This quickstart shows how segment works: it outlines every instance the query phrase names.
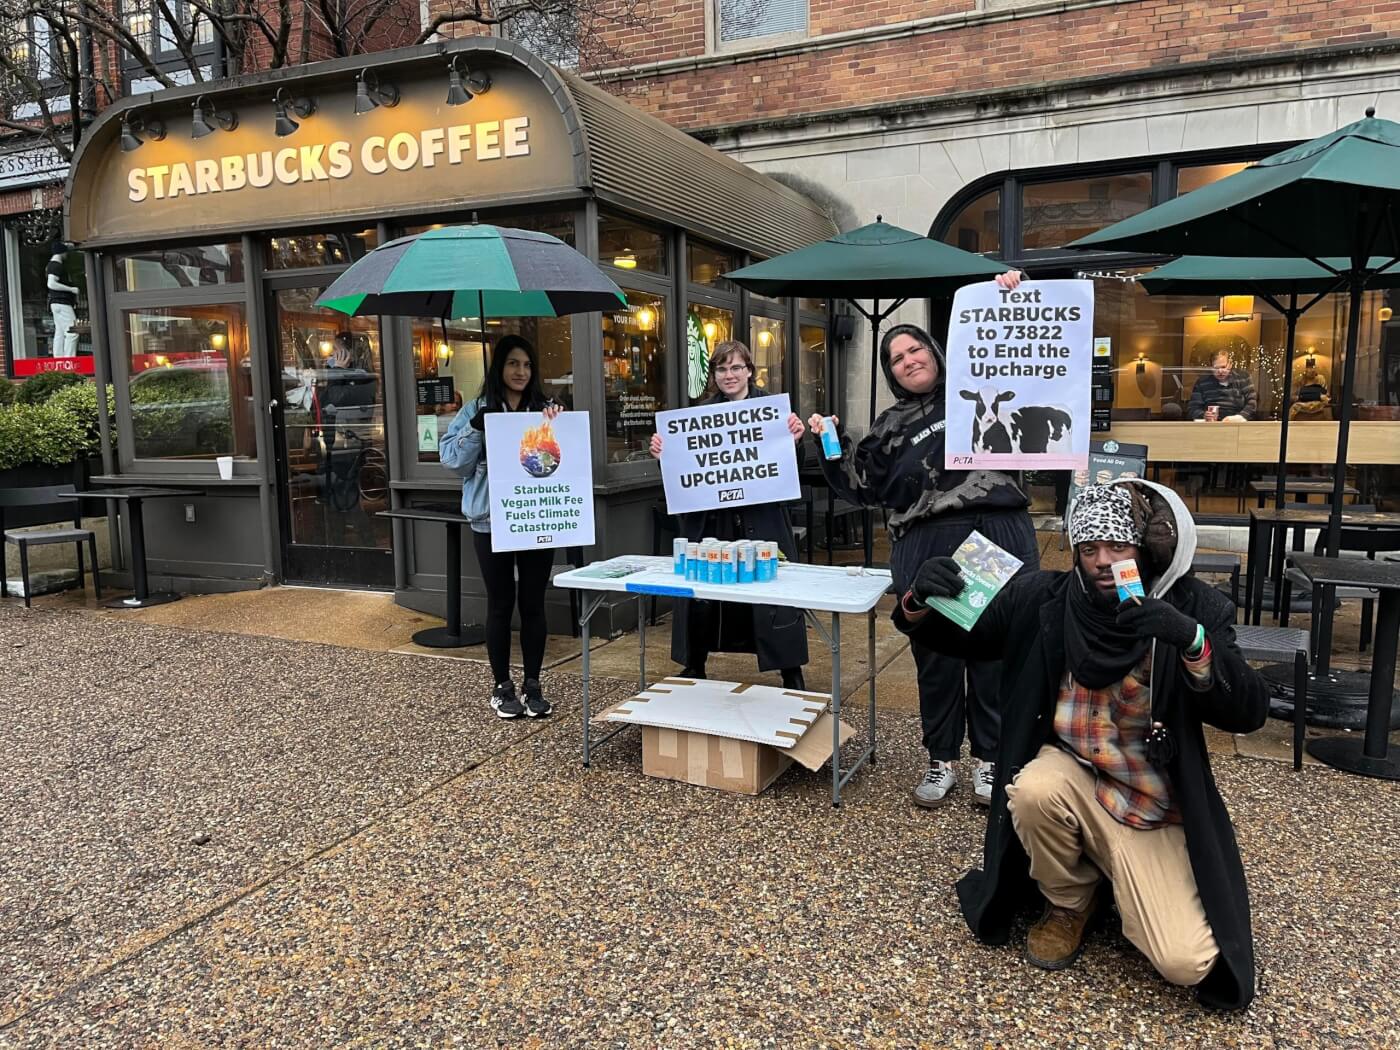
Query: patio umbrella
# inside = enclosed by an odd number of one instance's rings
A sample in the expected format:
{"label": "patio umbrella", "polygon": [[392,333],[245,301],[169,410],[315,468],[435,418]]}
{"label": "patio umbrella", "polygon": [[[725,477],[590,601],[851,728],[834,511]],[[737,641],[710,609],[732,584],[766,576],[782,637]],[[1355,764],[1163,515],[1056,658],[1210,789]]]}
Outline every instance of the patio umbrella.
{"label": "patio umbrella", "polygon": [[[883,321],[910,298],[947,295],[966,284],[1005,272],[1005,265],[883,222],[879,215],[876,222],[795,251],[729,273],[725,276],[752,292],[762,295],[845,299],[870,322],[872,330],[871,390],[868,422],[873,424],[877,391],[879,333]],[[861,299],[872,301],[869,310],[859,305]],[[891,300],[882,311],[882,300]]]}

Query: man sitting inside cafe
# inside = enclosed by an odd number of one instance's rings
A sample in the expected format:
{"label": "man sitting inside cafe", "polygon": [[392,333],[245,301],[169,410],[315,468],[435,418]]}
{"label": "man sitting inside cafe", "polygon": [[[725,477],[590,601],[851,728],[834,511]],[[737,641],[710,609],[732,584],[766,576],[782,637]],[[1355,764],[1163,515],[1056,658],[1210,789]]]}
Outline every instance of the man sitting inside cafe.
{"label": "man sitting inside cafe", "polygon": [[1257,396],[1253,383],[1245,372],[1234,370],[1232,358],[1228,351],[1221,350],[1213,354],[1211,360],[1211,373],[1197,380],[1188,403],[1187,414],[1191,420],[1222,420],[1240,422],[1254,419],[1257,413]]}
{"label": "man sitting inside cafe", "polygon": [[[975,936],[987,944],[1006,944],[1018,912],[1038,904],[1043,910],[1027,936],[1026,958],[1039,967],[1056,971],[1074,963],[1110,886],[1124,934],[1170,983],[1194,987],[1203,1005],[1242,1009],[1254,996],[1254,966],[1247,888],[1232,825],[1211,773],[1202,725],[1240,734],[1261,727],[1267,714],[1267,689],[1235,647],[1233,603],[1188,573],[1195,546],[1195,524],[1175,492],[1150,482],[1122,480],[1085,489],[1071,506],[1067,526],[1076,561],[1069,571],[1026,573],[1011,580],[987,606],[969,633],[926,605],[926,598],[956,596],[966,586],[957,563],[943,556],[926,561],[896,611],[896,625],[926,646],[970,660],[1002,660],[1002,730],[982,865],[957,884],[963,913]],[[1132,559],[1146,594],[1120,602],[1112,566]]]}

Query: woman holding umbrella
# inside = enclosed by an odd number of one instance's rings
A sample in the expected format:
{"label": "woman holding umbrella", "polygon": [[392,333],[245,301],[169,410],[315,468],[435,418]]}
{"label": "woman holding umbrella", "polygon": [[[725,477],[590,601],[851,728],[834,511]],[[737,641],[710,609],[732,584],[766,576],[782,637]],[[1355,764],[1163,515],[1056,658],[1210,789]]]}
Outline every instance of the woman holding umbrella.
{"label": "woman holding umbrella", "polygon": [[[672,627],[672,660],[682,665],[681,677],[704,679],[706,661],[711,650],[756,652],[760,671],[780,669],[784,688],[806,689],[802,669],[808,658],[805,618],[800,610],[776,606],[739,604],[699,600],[678,601]],[[776,541],[787,558],[796,559],[796,547],[786,510],[781,504],[762,504],[727,510],[716,510],[680,516],[681,534],[696,539],[707,536],[723,540],[743,539]],[[743,342],[728,339],[717,344],[708,365],[707,398],[697,404],[711,405],[767,395],[753,380],[754,366],[752,354]],[[804,430],[800,418],[790,412],[787,425],[795,441],[800,441]],[[649,444],[652,457],[661,458],[662,436],[654,433]]]}
{"label": "woman holding umbrella", "polygon": [[[950,556],[974,529],[1024,563],[1023,572],[1039,568],[1039,550],[1024,494],[1009,476],[995,471],[944,471],[945,366],[942,348],[925,330],[913,325],[896,325],[884,333],[878,359],[896,402],[876,419],[868,435],[854,449],[843,434],[841,459],[819,461],[833,491],[854,503],[886,508],[892,545],[890,564],[896,593],[903,594],[927,557]],[[965,663],[911,641],[917,671],[924,744],[930,755],[930,767],[912,792],[915,803],[928,809],[941,805],[958,782],[955,768],[966,729],[975,766],[973,778],[974,802],[989,805],[995,778],[994,758],[999,740],[1000,720],[995,704],[999,687],[1000,663]],[[995,278],[1002,287],[1013,290],[1020,282],[1020,273],[1013,271]],[[808,425],[820,440],[822,416],[813,414]]]}
{"label": "woman holding umbrella", "polygon": [[[487,595],[486,646],[495,681],[490,702],[500,718],[541,717],[551,713],[551,705],[543,696],[539,680],[546,640],[545,594],[554,557],[553,550],[493,552],[491,541],[491,526],[484,430],[488,412],[540,412],[548,421],[564,410],[543,394],[536,352],[531,343],[519,335],[506,335],[496,343],[480,395],[459,412],[438,445],[441,463],[463,477],[462,514],[468,517]],[[521,692],[518,696],[510,673],[511,624],[517,606],[520,617],[521,650],[524,673]]]}

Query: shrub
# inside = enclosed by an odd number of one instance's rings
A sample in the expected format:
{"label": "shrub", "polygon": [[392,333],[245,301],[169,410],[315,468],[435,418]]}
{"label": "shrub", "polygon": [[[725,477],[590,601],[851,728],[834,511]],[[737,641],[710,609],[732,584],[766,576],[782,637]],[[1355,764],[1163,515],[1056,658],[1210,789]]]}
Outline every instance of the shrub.
{"label": "shrub", "polygon": [[16,402],[20,404],[33,405],[45,403],[55,393],[64,387],[87,382],[84,376],[76,373],[56,371],[36,374],[24,382],[17,393]]}
{"label": "shrub", "polygon": [[0,470],[30,464],[64,466],[87,454],[91,439],[82,419],[64,407],[47,404],[18,404],[0,410]]}
{"label": "shrub", "polygon": [[13,403],[17,394],[17,385],[4,377],[0,377],[0,407],[7,406]]}
{"label": "shrub", "polygon": [[[69,385],[60,389],[51,396],[47,403],[68,413],[79,422],[87,436],[85,454],[100,452],[100,430],[98,420],[97,384],[86,383]],[[115,404],[114,389],[109,385],[106,392],[109,419],[115,421]]]}

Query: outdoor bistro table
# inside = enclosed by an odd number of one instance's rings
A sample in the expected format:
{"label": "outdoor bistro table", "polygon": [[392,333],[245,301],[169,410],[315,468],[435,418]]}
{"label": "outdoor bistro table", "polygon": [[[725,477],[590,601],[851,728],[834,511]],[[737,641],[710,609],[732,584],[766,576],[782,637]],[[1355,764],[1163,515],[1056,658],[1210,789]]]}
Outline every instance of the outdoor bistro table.
{"label": "outdoor bistro table", "polygon": [[147,499],[198,497],[205,494],[202,490],[148,486],[131,486],[63,493],[63,498],[123,501],[127,503],[130,536],[129,541],[131,554],[134,595],[109,600],[104,603],[106,607],[120,609],[138,609],[178,601],[181,595],[170,592],[149,593],[147,571],[142,504]]}
{"label": "outdoor bistro table", "polygon": [[1354,557],[1329,557],[1293,554],[1289,560],[1314,586],[1330,595],[1332,588],[1338,586],[1372,588],[1379,592],[1364,740],[1359,742],[1354,736],[1313,740],[1307,746],[1308,753],[1334,768],[1363,775],[1400,781],[1400,759],[1388,755],[1388,737],[1397,654],[1397,637],[1400,633],[1400,563]]}
{"label": "outdoor bistro table", "polygon": [[380,517],[410,521],[440,522],[445,525],[446,537],[445,587],[446,601],[446,626],[417,631],[411,638],[418,645],[431,648],[452,648],[482,644],[485,632],[479,627],[464,628],[462,621],[461,580],[461,529],[470,522],[461,512],[424,507],[406,507],[377,512]]}
{"label": "outdoor bistro table", "polygon": [[[890,571],[866,568],[854,573],[845,568],[786,563],[780,567],[775,580],[757,583],[713,584],[690,581],[674,573],[671,557],[621,556],[560,574],[554,581],[560,587],[599,592],[585,599],[580,619],[583,661],[583,765],[589,766],[591,751],[627,727],[614,729],[595,741],[591,734],[589,620],[609,592],[633,594],[638,598],[639,643],[641,652],[639,689],[646,689],[646,618],[642,614],[641,599],[651,596],[709,599],[743,604],[783,606],[798,609],[830,648],[832,659],[831,709],[833,718],[832,805],[840,806],[841,789],[865,762],[875,763],[875,606],[891,586]],[[848,769],[841,769],[840,717],[842,711],[840,621],[841,614],[868,614],[868,658],[869,708],[865,750]],[[608,577],[598,575],[602,566],[635,566],[634,572]],[[831,613],[830,632],[818,616],[819,611]]]}
{"label": "outdoor bistro table", "polygon": [[[1333,481],[1322,479],[1287,479],[1284,486],[1285,494],[1298,496],[1300,502],[1307,503],[1312,495],[1322,496],[1322,505],[1326,505],[1334,490]],[[1267,499],[1273,497],[1277,490],[1276,480],[1268,478],[1249,482],[1249,489],[1256,494],[1258,508],[1264,508]],[[1344,488],[1344,495],[1354,497],[1358,495],[1358,490],[1353,486],[1347,484]]]}
{"label": "outdoor bistro table", "polygon": [[[1281,551],[1283,534],[1288,528],[1327,527],[1330,507],[1319,503],[1315,509],[1282,509],[1271,507],[1249,509],[1250,531],[1248,546],[1246,596],[1243,623],[1260,624],[1264,593],[1264,581],[1271,561],[1276,561],[1276,570],[1273,575],[1275,595],[1279,593],[1283,558],[1271,559],[1273,533],[1278,532]],[[1372,511],[1351,511],[1343,508],[1341,522],[1344,527],[1400,527],[1400,514]]]}

